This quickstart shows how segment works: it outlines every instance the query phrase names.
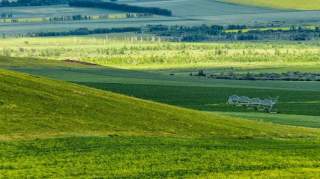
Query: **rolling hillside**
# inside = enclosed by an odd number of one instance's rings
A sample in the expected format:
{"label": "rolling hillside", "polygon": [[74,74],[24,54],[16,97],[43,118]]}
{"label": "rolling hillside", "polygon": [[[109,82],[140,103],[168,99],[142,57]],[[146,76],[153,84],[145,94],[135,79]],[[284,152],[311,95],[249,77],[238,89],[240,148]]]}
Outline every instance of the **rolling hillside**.
{"label": "rolling hillside", "polygon": [[286,9],[305,10],[320,10],[320,0],[311,0],[307,1],[299,0],[223,0],[221,1],[228,2],[238,4],[253,6],[262,7],[266,7],[280,9]]}
{"label": "rolling hillside", "polygon": [[63,82],[51,80],[40,77],[8,71],[0,70],[0,178],[101,178],[105,177],[150,178],[184,177],[223,178],[256,177],[261,176],[268,177],[319,176],[318,164],[320,160],[318,136],[320,131],[314,129],[291,127],[244,120],[208,113],[204,113],[146,101]]}
{"label": "rolling hillside", "polygon": [[53,136],[58,135],[100,135],[117,134],[136,135],[181,136],[214,136],[235,137],[252,136],[250,137],[272,136],[283,137],[288,136],[313,135],[314,131],[309,129],[284,127],[280,126],[243,120],[232,119],[229,117],[207,114],[146,101],[120,95],[57,81],[6,71],[0,71],[0,83],[1,87],[0,92],[0,132],[1,139],[6,139],[18,137],[20,138]]}

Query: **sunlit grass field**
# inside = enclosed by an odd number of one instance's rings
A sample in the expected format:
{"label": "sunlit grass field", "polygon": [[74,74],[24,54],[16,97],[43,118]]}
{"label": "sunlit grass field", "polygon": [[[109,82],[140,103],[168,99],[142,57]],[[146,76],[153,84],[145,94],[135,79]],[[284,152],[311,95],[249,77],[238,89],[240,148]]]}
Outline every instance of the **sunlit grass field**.
{"label": "sunlit grass field", "polygon": [[320,131],[316,129],[285,126],[242,119],[216,113],[207,113],[146,101],[59,81],[51,80],[41,77],[2,70],[0,70],[0,127],[0,176],[12,178],[26,177],[55,178],[84,177],[134,177],[138,178],[189,177],[293,177],[319,176],[319,141]]}
{"label": "sunlit grass field", "polygon": [[287,9],[306,10],[320,10],[320,1],[318,0],[310,0],[306,1],[300,0],[221,0],[224,2],[230,2],[238,4],[253,6],[262,7],[266,7],[280,9]]}
{"label": "sunlit grass field", "polygon": [[136,38],[128,38],[118,39],[86,37],[82,38],[76,37],[68,37],[66,38],[34,38],[2,39],[0,42],[0,55],[4,56],[23,57],[30,57],[46,59],[63,60],[70,59],[84,61],[106,66],[131,69],[155,69],[194,68],[227,67],[260,68],[296,68],[302,70],[308,70],[315,71],[320,65],[320,44],[317,42],[295,43],[291,42],[284,42],[280,43],[274,42],[250,42],[228,43],[182,43],[162,42],[155,38],[144,39],[143,41]]}
{"label": "sunlit grass field", "polygon": [[71,137],[40,140],[0,142],[1,153],[0,164],[1,169],[0,176],[10,178],[14,177],[65,178],[91,177],[100,178],[116,178],[120,177],[127,178],[244,178],[252,177],[273,178],[319,177],[320,143],[315,141],[302,139],[290,140],[264,139],[222,139],[216,138],[198,139],[163,137],[128,137],[113,136],[109,137]]}
{"label": "sunlit grass field", "polygon": [[[118,68],[107,68],[99,66],[91,66],[52,60],[39,60],[27,58],[12,58],[2,57],[0,60],[0,68],[4,68],[66,81],[71,81],[79,84],[136,97],[203,111],[239,112],[239,117],[257,120],[265,120],[269,122],[291,125],[311,127],[319,127],[319,114],[317,109],[319,108],[319,96],[320,86],[319,82],[297,82],[275,81],[247,81],[225,80],[217,80],[194,77],[189,77],[188,71],[193,69],[150,70],[146,71],[117,69]],[[279,96],[279,103],[276,107],[279,114],[273,114],[257,113],[252,109],[233,107],[225,104],[228,97],[233,94],[264,98]],[[286,69],[269,68],[261,69],[242,69],[241,67],[240,72],[248,70],[255,71],[281,72]],[[173,72],[177,74],[173,76],[168,74]],[[221,67],[213,70],[222,70]],[[287,69],[291,71],[296,69]]]}
{"label": "sunlit grass field", "polygon": [[[320,177],[319,163],[320,145],[320,82],[253,81],[217,80],[189,76],[189,73],[202,69],[209,72],[233,70],[239,72],[278,72],[294,71],[319,72],[319,42],[299,43],[282,42],[278,43],[175,43],[146,40],[93,38],[67,37],[69,38],[36,38],[4,39],[0,40],[0,67],[0,74],[0,177],[9,178],[33,177],[40,178],[118,177],[131,178],[241,178]],[[227,97],[233,94],[264,98],[279,96],[279,103],[276,108],[279,114],[258,113],[251,109],[226,105]],[[99,65],[66,62],[66,58]]]}

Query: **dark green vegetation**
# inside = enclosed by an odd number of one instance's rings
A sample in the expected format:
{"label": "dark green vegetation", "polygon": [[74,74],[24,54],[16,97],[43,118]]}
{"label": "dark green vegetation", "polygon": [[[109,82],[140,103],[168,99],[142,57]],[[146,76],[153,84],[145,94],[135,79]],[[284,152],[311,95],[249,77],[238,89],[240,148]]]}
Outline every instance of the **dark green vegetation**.
{"label": "dark green vegetation", "polygon": [[[1,97],[1,138],[9,138],[22,137],[22,138],[60,135],[95,134],[123,134],[140,135],[146,133],[152,135],[193,136],[236,136],[240,137],[247,136],[263,136],[269,133],[276,136],[296,135],[300,136],[299,132],[309,129],[302,129],[288,128],[288,134],[280,131],[286,127],[269,125],[272,129],[264,127],[265,124],[231,118],[168,106],[136,99],[116,94],[70,84],[63,82],[58,82],[26,75],[5,71],[0,71]],[[240,128],[246,128],[245,132]]]}
{"label": "dark green vegetation", "polygon": [[[204,113],[146,101],[63,82],[51,80],[35,76],[0,70],[0,132],[0,164],[0,177],[134,177],[140,178],[161,177],[248,177],[271,176],[279,177],[308,176],[319,176],[319,130],[304,128],[283,126],[234,118],[214,113]],[[48,62],[43,66],[55,64]]]}
{"label": "dark green vegetation", "polygon": [[195,109],[210,111],[248,111],[246,108],[240,108],[228,105],[226,103],[227,98],[232,95],[235,94],[242,96],[249,95],[253,97],[280,97],[279,102],[276,107],[278,112],[284,114],[296,114],[307,115],[320,116],[320,96],[320,92],[312,91],[279,90],[273,89],[260,89],[229,87],[215,87],[169,86],[165,85],[123,84],[97,83],[80,83],[89,86],[101,89],[108,90],[137,97],[161,102]]}
{"label": "dark green vegetation", "polygon": [[[280,40],[293,41],[297,41],[318,40],[320,36],[320,30],[318,26],[310,27],[300,27],[291,26],[290,28],[282,27],[277,28],[273,27],[258,28],[250,27],[255,30],[243,29],[247,26],[230,25],[225,27],[216,25],[210,26],[205,25],[188,27],[189,26],[181,26],[147,25],[149,26],[133,27],[109,28],[99,28],[91,30],[87,28],[79,28],[79,29],[61,32],[43,32],[27,34],[30,36],[39,36],[43,37],[48,36],[63,36],[78,35],[101,34],[119,33],[130,32],[135,33],[133,36],[139,37],[144,35],[155,36],[162,39],[173,41],[191,42],[212,41],[253,41],[263,40],[276,41]],[[147,14],[126,14],[125,18],[149,16]],[[91,16],[73,16],[71,20],[77,20],[86,19],[90,20]],[[240,27],[240,29],[233,29],[236,27]]]}
{"label": "dark green vegetation", "polygon": [[[77,7],[67,6],[68,0],[20,0],[16,2],[1,1],[8,7],[0,7],[0,54],[5,57],[0,57],[0,178],[212,178],[320,178],[320,81],[303,81],[276,81],[246,80],[252,74],[270,74],[279,73],[291,75],[288,71],[296,71],[298,75],[318,74],[320,65],[319,20],[320,11],[300,11],[254,7],[210,0],[121,0],[115,3],[95,3],[69,4]],[[277,114],[258,113],[252,109],[227,105],[226,100],[231,94],[263,99],[280,97],[276,107]],[[203,75],[194,76],[189,73],[201,71],[207,74],[226,73],[231,71],[235,74],[247,74],[243,80],[231,79],[213,79]],[[31,38],[22,38],[26,36],[86,35],[89,37]],[[180,41],[220,41],[213,43],[184,43]],[[258,42],[247,42],[254,39]]]}
{"label": "dark green vegetation", "polygon": [[275,114],[255,113],[234,112],[224,112],[220,114],[229,115],[235,117],[245,118],[248,119],[260,121],[269,122],[286,125],[301,126],[315,128],[320,128],[320,125],[319,116],[295,115],[281,114],[275,115]]}
{"label": "dark green vegetation", "polygon": [[[275,123],[299,126],[316,127],[320,127],[319,114],[319,101],[320,82],[313,82],[255,81],[220,80],[190,77],[188,72],[180,69],[176,70],[152,71],[154,72],[128,70],[124,70],[112,68],[106,68],[99,66],[91,66],[78,63],[14,58],[2,58],[0,61],[0,67],[29,73],[67,81],[71,81],[80,84],[137,97],[193,109],[208,111],[233,112],[240,112],[238,117],[256,120],[264,120]],[[279,104],[275,107],[280,114],[275,114],[269,115],[264,113],[260,114],[254,113],[254,110],[230,106],[226,104],[227,97],[234,94],[262,98],[275,97],[279,96]],[[282,69],[265,68],[267,69],[254,69],[249,71],[278,71]],[[175,72],[174,76],[168,75]],[[245,69],[239,69],[239,71],[245,71]],[[219,68],[211,70],[221,70]],[[314,70],[305,68],[305,70]],[[225,114],[230,116],[230,113]]]}
{"label": "dark green vegetation", "polygon": [[148,26],[141,29],[141,33],[148,33],[159,36],[163,38],[172,40],[177,41],[198,42],[205,41],[249,41],[253,40],[257,41],[259,40],[264,41],[269,40],[269,41],[273,40],[277,41],[281,40],[290,41],[296,41],[315,40],[319,39],[320,35],[320,28],[315,26],[311,27],[309,26],[305,27],[301,26],[297,27],[293,26],[289,27],[283,27],[272,24],[268,26],[263,26],[259,25],[255,27],[251,25],[250,29],[245,26],[234,25],[224,26],[215,25],[211,26],[206,25],[187,27],[189,26],[166,26],[162,25],[154,26]]}
{"label": "dark green vegetation", "polygon": [[320,73],[308,73],[296,72],[276,73],[249,73],[251,72],[243,73],[236,73],[232,71],[219,73],[207,74],[203,71],[199,71],[196,73],[189,74],[198,77],[200,76],[205,77],[216,79],[220,79],[239,80],[265,80],[270,81],[274,80],[278,81],[282,80],[283,81],[320,81]]}
{"label": "dark green vegetation", "polygon": [[41,37],[56,36],[64,36],[83,35],[98,34],[102,34],[119,33],[133,32],[134,33],[141,32],[141,28],[133,27],[124,27],[122,28],[102,28],[90,30],[86,28],[81,28],[74,30],[63,32],[42,32],[34,34],[31,35],[34,36]]}

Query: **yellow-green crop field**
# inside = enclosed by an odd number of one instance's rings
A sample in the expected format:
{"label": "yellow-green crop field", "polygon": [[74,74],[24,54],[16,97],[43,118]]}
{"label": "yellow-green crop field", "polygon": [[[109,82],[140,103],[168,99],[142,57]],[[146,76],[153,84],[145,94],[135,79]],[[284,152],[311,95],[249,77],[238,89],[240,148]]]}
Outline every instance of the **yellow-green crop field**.
{"label": "yellow-green crop field", "polygon": [[218,43],[185,43],[163,42],[156,38],[151,38],[142,40],[138,37],[136,38],[132,37],[117,39],[106,37],[65,37],[61,38],[14,38],[2,39],[0,42],[0,55],[4,56],[21,57],[29,57],[45,59],[63,60],[70,59],[93,63],[105,66],[132,69],[153,69],[199,67],[252,67],[256,68],[261,67],[301,67],[302,69],[315,68],[319,66],[320,52],[320,43],[316,42],[298,43],[285,42],[281,43],[273,42],[244,42],[230,43],[226,42]]}
{"label": "yellow-green crop field", "polygon": [[[2,38],[0,42],[0,178],[173,178],[318,178],[320,174],[319,166],[320,158],[320,111],[320,83],[316,81],[249,81],[209,79],[188,75],[198,70],[213,71],[266,72],[279,73],[289,71],[319,72],[320,60],[320,42],[295,43],[289,42],[185,43],[168,42],[150,37],[141,38],[120,36],[116,37],[13,38]],[[279,97],[279,101],[276,107],[278,114],[267,114],[243,107],[226,105],[227,97],[234,94],[260,98]]]}
{"label": "yellow-green crop field", "polygon": [[310,0],[306,1],[300,0],[221,0],[224,2],[229,2],[233,3],[246,5],[263,7],[267,7],[281,9],[287,9],[306,10],[319,10],[320,8],[320,1],[318,0]]}

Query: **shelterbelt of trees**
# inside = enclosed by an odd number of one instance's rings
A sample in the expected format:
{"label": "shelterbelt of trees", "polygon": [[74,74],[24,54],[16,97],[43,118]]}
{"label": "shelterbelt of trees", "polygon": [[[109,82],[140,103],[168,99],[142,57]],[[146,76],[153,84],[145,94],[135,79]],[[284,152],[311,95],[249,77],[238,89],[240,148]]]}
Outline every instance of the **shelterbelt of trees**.
{"label": "shelterbelt of trees", "polygon": [[137,27],[125,27],[123,28],[99,28],[91,30],[87,28],[81,28],[65,32],[43,32],[27,35],[30,36],[42,37],[57,36],[62,36],[77,35],[81,35],[100,34],[117,33],[136,32],[140,32],[141,30],[141,28]]}
{"label": "shelterbelt of trees", "polygon": [[210,41],[239,41],[262,40],[277,40],[296,41],[300,41],[313,40],[320,39],[320,27],[312,27],[314,28],[295,26],[289,27],[285,31],[284,28],[272,28],[256,29],[250,30],[250,28],[245,26],[239,25],[220,26],[216,25],[210,26],[206,25],[189,27],[187,26],[176,26],[154,25],[148,25],[144,27],[130,27],[108,28],[99,28],[95,29],[81,28],[64,32],[43,32],[39,33],[29,34],[26,36],[57,36],[80,35],[98,34],[115,33],[121,33],[128,32],[148,34],[154,35],[170,41],[183,41],[187,42]]}
{"label": "shelterbelt of trees", "polygon": [[88,7],[92,8],[109,9],[113,10],[129,12],[134,13],[148,13],[158,15],[168,16],[172,16],[172,12],[171,11],[167,9],[163,9],[155,7],[143,7],[130,5],[124,4],[120,4],[111,2],[93,1],[75,0],[73,0],[69,2],[69,6],[76,7]]}

